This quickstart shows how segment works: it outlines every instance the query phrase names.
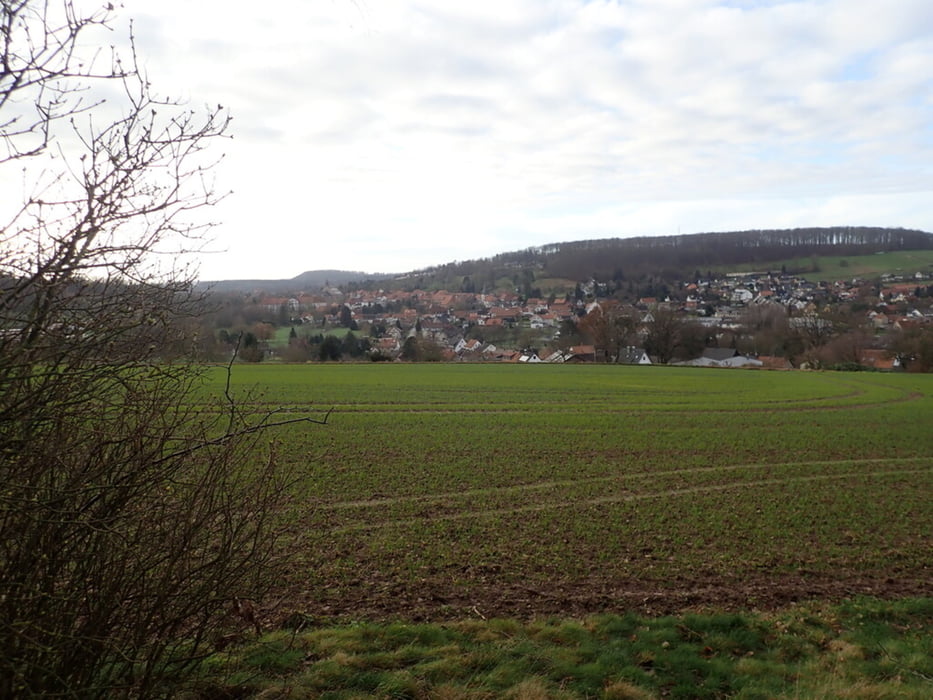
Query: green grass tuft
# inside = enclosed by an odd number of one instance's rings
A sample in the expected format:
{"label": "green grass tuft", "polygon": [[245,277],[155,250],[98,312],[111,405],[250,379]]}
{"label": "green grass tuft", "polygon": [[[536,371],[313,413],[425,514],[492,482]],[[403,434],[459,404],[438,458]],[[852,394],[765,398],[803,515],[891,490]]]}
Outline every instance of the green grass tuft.
{"label": "green grass tuft", "polygon": [[639,700],[656,697],[685,698],[927,698],[933,686],[933,601],[927,598],[895,602],[856,598],[838,606],[799,605],[778,613],[728,613],[650,618],[631,615],[523,623],[515,620],[467,621],[442,625],[358,624],[289,635],[276,634],[204,661],[202,677],[190,697],[267,697],[460,699],[464,698],[596,698]]}

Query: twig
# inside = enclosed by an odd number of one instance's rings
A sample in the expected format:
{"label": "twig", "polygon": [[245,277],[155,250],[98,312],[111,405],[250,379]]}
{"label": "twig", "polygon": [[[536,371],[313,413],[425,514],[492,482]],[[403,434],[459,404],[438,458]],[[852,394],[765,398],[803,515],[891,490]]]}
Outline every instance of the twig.
{"label": "twig", "polygon": [[915,676],[929,683],[933,683],[933,678],[920,672],[905,666],[896,659],[880,644],[875,644],[876,648],[896,666],[899,671],[905,672]]}
{"label": "twig", "polygon": [[236,411],[236,405],[231,394],[232,368],[237,356],[243,336],[242,330],[238,335],[233,351],[232,355],[226,367],[226,379],[224,391],[225,397],[230,408],[230,414],[227,432],[228,434],[232,432],[235,421]]}

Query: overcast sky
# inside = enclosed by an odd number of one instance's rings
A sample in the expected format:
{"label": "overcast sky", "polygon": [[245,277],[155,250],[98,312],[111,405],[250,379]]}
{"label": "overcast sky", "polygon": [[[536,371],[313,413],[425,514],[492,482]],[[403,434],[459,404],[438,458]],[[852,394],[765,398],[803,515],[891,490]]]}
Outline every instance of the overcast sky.
{"label": "overcast sky", "polygon": [[225,104],[235,117],[219,184],[235,193],[217,210],[216,253],[202,259],[202,278],[282,278],[322,267],[389,273],[565,240],[818,225],[882,225],[933,230],[933,3],[929,0],[469,0],[282,0],[260,4],[221,0],[126,0],[114,26],[119,34],[132,16],[140,54],[156,88],[200,104]]}

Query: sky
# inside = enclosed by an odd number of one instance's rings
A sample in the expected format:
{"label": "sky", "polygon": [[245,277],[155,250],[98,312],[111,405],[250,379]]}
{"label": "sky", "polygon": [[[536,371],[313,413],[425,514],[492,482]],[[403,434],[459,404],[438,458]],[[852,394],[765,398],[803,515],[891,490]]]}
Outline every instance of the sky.
{"label": "sky", "polygon": [[400,272],[567,240],[804,226],[871,225],[933,230],[933,4],[928,0],[285,0],[266,4],[210,0],[123,0],[112,25],[117,44],[132,18],[140,58],[156,90],[198,106],[222,104],[231,110],[233,139],[217,145],[227,155],[216,173],[219,188],[233,192],[211,215],[220,222],[200,263],[201,279],[288,278],[310,269]]}

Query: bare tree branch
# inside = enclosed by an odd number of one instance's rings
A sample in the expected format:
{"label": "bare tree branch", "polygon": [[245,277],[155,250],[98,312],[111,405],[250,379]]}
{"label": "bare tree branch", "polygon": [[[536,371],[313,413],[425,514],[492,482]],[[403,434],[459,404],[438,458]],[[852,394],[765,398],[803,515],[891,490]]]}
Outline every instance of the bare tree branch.
{"label": "bare tree branch", "polygon": [[[110,9],[82,16],[70,0],[8,0],[0,8],[0,179],[15,171],[24,178],[22,202],[9,203],[0,230],[0,697],[50,696],[93,697],[168,695],[180,676],[208,652],[229,621],[228,608],[234,598],[261,601],[283,559],[277,541],[293,475],[281,468],[265,431],[298,423],[326,424],[330,416],[286,416],[281,412],[252,413],[233,401],[229,372],[223,395],[215,402],[205,395],[202,365],[196,364],[196,323],[203,301],[193,290],[192,269],[179,262],[209,227],[200,212],[218,201],[209,174],[220,158],[213,149],[227,134],[230,116],[221,105],[199,110],[155,96],[136,59],[134,41],[127,60],[114,55],[104,64],[101,49],[82,54],[79,38],[109,26]],[[102,84],[119,88],[120,106],[110,105],[97,89]]]}

